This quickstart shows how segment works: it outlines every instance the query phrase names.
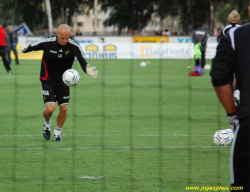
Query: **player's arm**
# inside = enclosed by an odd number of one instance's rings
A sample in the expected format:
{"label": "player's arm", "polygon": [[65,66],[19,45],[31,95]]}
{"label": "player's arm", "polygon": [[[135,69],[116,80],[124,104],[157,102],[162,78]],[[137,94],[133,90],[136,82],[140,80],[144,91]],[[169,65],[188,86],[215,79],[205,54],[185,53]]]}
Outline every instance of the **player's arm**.
{"label": "player's arm", "polygon": [[233,95],[232,88],[231,84],[230,84],[234,76],[235,66],[234,50],[231,46],[231,42],[229,36],[226,38],[222,38],[218,45],[216,55],[212,62],[212,69],[210,74],[211,76],[213,85],[216,93],[228,116],[232,116],[236,114],[236,109],[235,105],[233,101]]}
{"label": "player's arm", "polygon": [[20,50],[21,53],[25,53],[33,51],[44,50],[45,44],[49,42],[51,38],[55,38],[56,37],[52,37],[48,38],[42,39],[38,41],[37,41],[34,43],[33,44],[30,42],[22,44]]}
{"label": "player's arm", "polygon": [[206,31],[201,40],[201,42],[202,46],[200,47],[206,48],[207,42],[209,36],[207,32]]}
{"label": "player's arm", "polygon": [[232,88],[230,84],[225,84],[227,85],[218,86],[214,86],[215,91],[220,101],[228,115],[231,115],[236,113],[236,109],[235,105],[233,101],[233,95]]}
{"label": "player's arm", "polygon": [[203,41],[204,45],[205,46],[206,46],[208,38],[209,38],[209,34],[206,32],[204,39],[204,43]]}
{"label": "player's arm", "polygon": [[90,64],[88,64],[84,57],[84,54],[81,46],[78,43],[76,50],[76,56],[84,72],[91,76],[95,78],[97,78],[98,74],[98,69],[97,71],[96,67],[91,67]]}

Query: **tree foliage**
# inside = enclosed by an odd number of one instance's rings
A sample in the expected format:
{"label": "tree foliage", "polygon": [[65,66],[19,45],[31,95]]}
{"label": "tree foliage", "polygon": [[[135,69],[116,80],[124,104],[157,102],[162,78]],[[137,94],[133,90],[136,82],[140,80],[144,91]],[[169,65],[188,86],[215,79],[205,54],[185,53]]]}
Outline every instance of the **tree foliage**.
{"label": "tree foliage", "polygon": [[[10,24],[14,25],[18,25],[24,22],[28,25],[31,30],[34,31],[40,29],[44,29],[48,28],[46,9],[45,5],[44,0],[10,0],[6,1],[0,1],[0,18],[5,21],[5,26]],[[75,11],[76,11],[81,7],[87,6],[91,8],[93,5],[94,0],[50,0],[53,20],[55,26],[60,23],[65,23],[66,19],[66,10],[68,7],[68,13],[67,17],[68,19],[68,23],[71,24],[71,19]]]}
{"label": "tree foliage", "polygon": [[104,23],[104,25],[109,26],[114,26],[118,27],[119,30],[127,28],[129,30],[140,30],[144,28],[150,20],[151,16],[154,11],[154,2],[151,0],[131,0],[121,1],[113,0],[109,0],[103,4],[103,10],[106,11],[110,8],[111,8],[110,16]]}
{"label": "tree foliage", "polygon": [[[249,20],[248,10],[249,0],[128,0],[124,1],[110,0],[100,0],[97,2],[102,3],[102,9],[107,12],[110,13],[108,19],[103,23],[107,26],[115,26],[120,30],[124,29],[133,30],[141,30],[146,26],[152,17],[152,15],[159,16],[161,21],[168,15],[174,16],[179,15],[181,24],[183,31],[187,34],[201,24],[206,24],[207,27],[213,28],[214,22],[214,17],[219,21],[226,24],[228,14],[234,9],[238,10],[241,16],[242,20]],[[47,15],[44,0],[8,0],[4,1],[0,1],[0,19],[4,21],[4,25],[15,24],[13,25],[18,25],[24,22],[27,24],[32,31],[48,28]],[[53,21],[54,21],[54,26],[56,26],[67,21],[69,25],[72,25],[72,15],[81,8],[85,13],[94,8],[94,0],[50,0],[51,4]]]}
{"label": "tree foliage", "polygon": [[72,20],[71,19],[74,14],[75,11],[78,11],[79,8],[85,6],[87,3],[87,5],[91,5],[93,4],[93,0],[69,0],[50,0],[51,4],[51,9],[53,10],[52,15],[54,21],[58,24],[65,23],[67,20],[67,22],[70,26],[72,24]]}
{"label": "tree foliage", "polygon": [[223,5],[219,11],[217,11],[216,16],[217,20],[225,25],[227,25],[229,21],[228,20],[228,16],[232,10],[233,9],[231,4],[227,3],[228,4]]}
{"label": "tree foliage", "polygon": [[1,16],[0,14],[1,19],[5,21],[4,23],[5,25],[12,24],[20,24],[24,22],[29,26],[31,30],[35,30],[39,28],[44,26],[46,22],[46,15],[44,7],[42,7],[43,0],[25,0],[27,1],[19,0],[10,0],[6,1],[1,1],[0,4],[0,10]]}
{"label": "tree foliage", "polygon": [[[210,20],[211,12],[211,4],[215,10],[218,6],[216,5],[225,1],[221,0],[202,0],[204,1],[196,0],[165,0],[147,1],[143,1],[143,3],[139,0],[128,1],[124,3],[119,3],[114,0],[110,0],[106,3],[105,8],[111,8],[113,11],[108,19],[105,24],[109,26],[116,25],[120,29],[128,27],[130,29],[131,22],[133,22],[135,26],[134,25],[133,29],[139,29],[145,27],[153,14],[159,16],[162,21],[167,15],[175,16],[179,15],[180,17],[181,24],[183,31],[187,34],[192,30],[196,28],[202,24],[207,24],[208,27],[211,23],[211,18]],[[140,11],[148,14],[143,16],[145,22],[142,22],[139,17],[137,19],[136,11],[131,11],[131,7],[137,8],[133,6],[132,2],[138,5],[141,9]]]}
{"label": "tree foliage", "polygon": [[234,7],[234,9],[238,10],[238,11],[240,15],[242,20],[249,20],[248,10],[248,6],[250,6],[250,4],[249,0],[231,0],[232,7]]}
{"label": "tree foliage", "polygon": [[190,30],[194,29],[203,24],[207,23],[209,20],[209,16],[210,12],[209,7],[210,7],[209,0],[202,0],[204,1],[196,0],[167,0],[169,1],[162,0],[158,0],[157,3],[158,7],[157,12],[159,15],[161,19],[163,19],[168,15],[174,16],[179,15],[181,23],[183,30],[186,34],[188,34]]}

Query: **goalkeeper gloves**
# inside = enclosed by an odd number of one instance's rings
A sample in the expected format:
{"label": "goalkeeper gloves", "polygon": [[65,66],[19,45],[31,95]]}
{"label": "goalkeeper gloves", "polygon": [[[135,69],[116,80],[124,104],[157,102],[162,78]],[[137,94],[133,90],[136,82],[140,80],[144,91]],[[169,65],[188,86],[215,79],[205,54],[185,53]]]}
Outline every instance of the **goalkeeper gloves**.
{"label": "goalkeeper gloves", "polygon": [[86,69],[87,74],[95,78],[97,78],[98,72],[99,71],[95,68],[97,67],[90,67],[90,64],[87,64]]}
{"label": "goalkeeper gloves", "polygon": [[31,42],[27,43],[25,43],[21,45],[20,52],[22,53],[28,49],[28,48],[31,44]]}
{"label": "goalkeeper gloves", "polygon": [[234,133],[239,125],[239,122],[237,118],[237,114],[235,113],[233,114],[227,114],[227,119],[229,124],[232,126],[233,131]]}

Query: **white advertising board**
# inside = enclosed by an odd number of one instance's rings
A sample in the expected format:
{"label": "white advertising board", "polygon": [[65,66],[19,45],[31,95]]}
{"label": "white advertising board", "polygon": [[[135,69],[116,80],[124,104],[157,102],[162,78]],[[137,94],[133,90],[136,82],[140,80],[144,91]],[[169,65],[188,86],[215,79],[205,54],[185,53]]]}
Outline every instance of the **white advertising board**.
{"label": "white advertising board", "polygon": [[[174,36],[169,36],[169,43],[180,43],[182,44],[193,43],[192,37],[188,36],[180,36],[172,37]],[[211,36],[212,37],[208,37],[208,39],[207,43],[217,43],[217,37]]]}
{"label": "white advertising board", "polygon": [[[100,43],[99,37],[81,37],[76,39],[80,44],[84,51],[86,59],[146,59],[144,58],[151,59],[157,59],[161,58],[168,59],[193,59],[193,52],[194,46],[190,39],[190,37],[182,39],[182,37],[173,37],[175,43],[134,43],[130,42],[130,37],[124,38],[127,42],[121,42],[113,43],[115,39],[118,41],[123,41],[121,37],[112,39],[114,37],[109,37],[109,41],[113,41],[111,42]],[[206,58],[213,58],[216,52],[217,42],[213,42],[208,41],[207,46],[206,54]],[[44,37],[19,37],[19,44],[30,42],[34,43],[35,41],[39,40]],[[33,55],[32,57],[33,52],[31,52],[29,57],[34,59]],[[171,41],[173,40],[170,36],[169,39]]]}
{"label": "white advertising board", "polygon": [[[151,59],[157,59],[161,58],[166,59],[193,59],[193,51],[194,47],[192,43],[187,44],[169,43],[114,43],[112,44],[98,43],[96,44],[80,44],[84,51],[86,59],[146,59],[144,58]],[[212,58],[215,56],[217,43],[207,44],[206,58]]]}
{"label": "white advertising board", "polygon": [[[133,41],[133,37],[131,36],[103,36],[105,37],[97,36],[75,36],[75,40],[79,43],[122,43],[132,43]],[[173,43],[184,44],[193,43],[192,37],[188,36],[168,36],[168,43]],[[19,36],[19,43],[32,42],[39,40],[45,37],[39,37]],[[209,37],[207,43],[217,43],[217,38],[215,37]],[[152,38],[151,36],[148,38]],[[143,42],[146,43],[148,42]]]}

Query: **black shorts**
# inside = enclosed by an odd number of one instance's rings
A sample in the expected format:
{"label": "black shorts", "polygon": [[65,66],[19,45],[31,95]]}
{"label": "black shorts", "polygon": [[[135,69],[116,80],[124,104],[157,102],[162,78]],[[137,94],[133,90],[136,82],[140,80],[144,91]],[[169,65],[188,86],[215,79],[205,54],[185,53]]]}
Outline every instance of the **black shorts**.
{"label": "black shorts", "polygon": [[56,103],[57,100],[58,104],[58,105],[67,104],[69,104],[70,92],[69,87],[63,84],[61,85],[55,85],[45,81],[43,81],[41,82],[43,98],[44,104],[49,103]]}

